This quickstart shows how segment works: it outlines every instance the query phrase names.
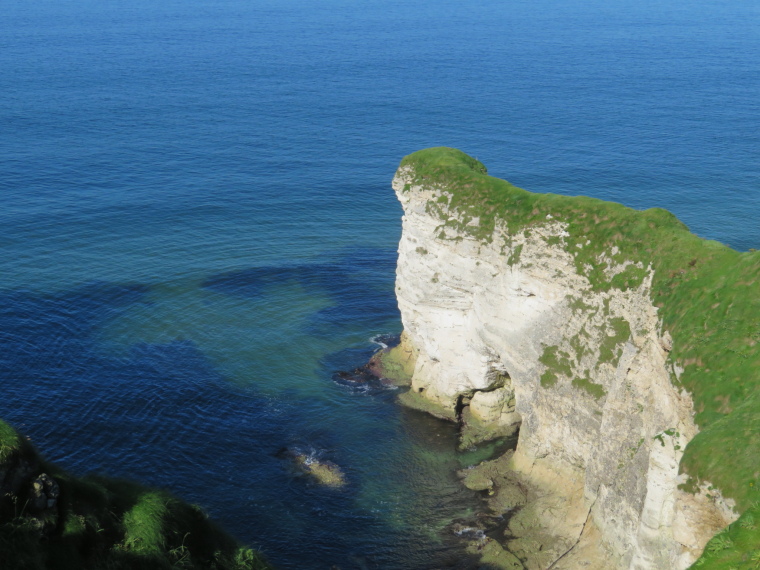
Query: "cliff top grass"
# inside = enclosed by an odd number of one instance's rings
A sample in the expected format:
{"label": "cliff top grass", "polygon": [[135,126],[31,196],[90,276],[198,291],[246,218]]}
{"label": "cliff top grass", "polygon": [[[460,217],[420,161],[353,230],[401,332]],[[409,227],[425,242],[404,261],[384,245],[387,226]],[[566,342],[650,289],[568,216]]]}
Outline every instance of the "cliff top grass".
{"label": "cliff top grass", "polygon": [[671,213],[658,207],[642,211],[593,198],[531,193],[488,175],[484,164],[455,149],[440,147],[420,151],[403,158],[401,167],[410,167],[411,183],[402,191],[409,191],[414,184],[441,190],[441,198],[428,204],[429,211],[441,218],[441,230],[452,229],[439,235],[442,240],[459,233],[490,243],[504,224],[507,229],[505,239],[552,220],[563,222],[570,236],[559,240],[574,257],[578,272],[587,276],[594,290],[626,289],[640,285],[647,271],[631,265],[623,273],[610,280],[605,275],[602,254],[617,264],[629,260],[655,270],[650,299],[658,307],[664,330],[673,336],[672,362],[684,370],[679,379],[673,375],[672,382],[687,389],[693,397],[700,434],[687,446],[680,468],[696,481],[710,481],[743,510],[760,501],[760,320],[760,251],[738,252],[722,244],[697,237]]}

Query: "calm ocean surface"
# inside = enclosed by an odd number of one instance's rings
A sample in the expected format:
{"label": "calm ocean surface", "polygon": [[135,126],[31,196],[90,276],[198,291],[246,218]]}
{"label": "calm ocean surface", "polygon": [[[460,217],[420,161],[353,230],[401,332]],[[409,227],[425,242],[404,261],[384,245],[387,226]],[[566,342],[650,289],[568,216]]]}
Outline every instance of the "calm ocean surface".
{"label": "calm ocean surface", "polygon": [[[760,4],[749,1],[490,1],[303,0],[21,1],[4,2],[0,24],[0,416],[28,434],[44,454],[76,473],[101,472],[159,485],[203,507],[242,541],[262,548],[280,568],[405,569],[474,568],[445,524],[476,509],[478,498],[459,487],[453,472],[476,458],[454,453],[454,428],[395,406],[393,391],[356,392],[334,382],[335,372],[361,366],[377,347],[369,338],[401,330],[392,286],[401,212],[389,184],[401,157],[427,146],[456,146],[485,162],[491,173],[533,191],[591,195],[639,208],[658,206],[674,211],[697,234],[741,249],[760,248]],[[320,488],[294,473],[277,453],[287,445],[307,449],[344,467],[350,485],[339,491]]]}

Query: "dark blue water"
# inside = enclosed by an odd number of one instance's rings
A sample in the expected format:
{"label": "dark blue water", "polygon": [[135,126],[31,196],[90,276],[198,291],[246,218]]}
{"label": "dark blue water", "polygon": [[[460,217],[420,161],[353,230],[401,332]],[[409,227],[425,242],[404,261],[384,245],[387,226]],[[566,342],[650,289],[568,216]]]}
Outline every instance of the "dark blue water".
{"label": "dark blue water", "polygon": [[[244,542],[260,547],[282,568],[411,568],[472,567],[445,529],[448,519],[469,514],[478,502],[458,486],[453,470],[475,459],[454,453],[453,428],[394,406],[392,391],[356,392],[333,382],[334,373],[363,364],[375,347],[370,337],[401,330],[392,289],[400,210],[388,185],[397,164],[409,152],[432,145],[456,146],[484,161],[491,173],[531,190],[596,196],[640,208],[670,208],[698,234],[741,249],[760,248],[760,72],[760,6],[753,2],[605,1],[321,1],[52,1],[4,3],[0,25],[0,374],[3,390],[0,415],[27,433],[46,455],[78,474],[96,470],[159,485],[203,506]],[[277,452],[286,445],[308,449],[343,466],[350,484],[341,491],[320,488],[293,473]]]}

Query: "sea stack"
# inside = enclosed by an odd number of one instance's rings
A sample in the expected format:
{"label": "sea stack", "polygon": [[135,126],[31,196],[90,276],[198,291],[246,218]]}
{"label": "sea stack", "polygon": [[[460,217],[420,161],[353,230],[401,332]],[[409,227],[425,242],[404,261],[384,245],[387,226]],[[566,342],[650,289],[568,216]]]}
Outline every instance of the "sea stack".
{"label": "sea stack", "polygon": [[[757,458],[738,451],[754,445],[736,425],[760,427],[760,418],[746,412],[756,399],[754,387],[760,383],[760,329],[756,318],[760,296],[760,252],[739,253],[721,244],[697,238],[669,212],[661,209],[638,211],[592,198],[530,193],[488,175],[484,165],[456,149],[432,148],[405,157],[392,182],[404,211],[395,288],[403,322],[405,355],[414,357],[410,391],[401,396],[402,402],[448,419],[476,418],[480,426],[498,433],[519,428],[518,449],[499,468],[532,490],[535,501],[505,507],[513,518],[502,545],[533,567],[686,569],[700,557],[708,541],[753,505]],[[725,437],[737,430],[730,446]]]}

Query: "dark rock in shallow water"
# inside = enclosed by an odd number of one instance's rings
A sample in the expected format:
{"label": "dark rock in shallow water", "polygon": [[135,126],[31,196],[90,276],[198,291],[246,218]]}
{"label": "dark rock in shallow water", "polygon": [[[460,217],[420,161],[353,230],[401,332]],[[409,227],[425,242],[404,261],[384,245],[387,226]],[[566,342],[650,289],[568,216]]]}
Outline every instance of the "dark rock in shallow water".
{"label": "dark rock in shallow water", "polygon": [[407,335],[403,333],[392,342],[382,343],[383,348],[375,353],[365,367],[367,372],[379,378],[387,379],[388,383],[398,386],[410,386],[418,352],[412,345]]}
{"label": "dark rock in shallow water", "polygon": [[415,360],[409,358],[411,353],[408,347],[408,342],[400,335],[379,335],[371,339],[382,348],[376,352],[366,364],[349,372],[340,371],[333,374],[333,380],[337,383],[361,391],[392,390],[409,384]]}
{"label": "dark rock in shallow water", "polygon": [[346,386],[361,391],[375,391],[393,389],[397,388],[390,379],[375,376],[369,369],[367,365],[355,369],[350,372],[340,371],[333,374],[333,381],[341,385]]}
{"label": "dark rock in shallow water", "polygon": [[300,456],[295,459],[306,473],[314,477],[320,484],[332,487],[343,487],[346,483],[344,475],[339,467],[334,463],[327,461],[320,461],[312,459],[307,456]]}
{"label": "dark rock in shallow water", "polygon": [[471,526],[464,523],[453,523],[450,528],[453,533],[458,536],[470,540],[481,540],[486,538],[485,530],[476,526]]}
{"label": "dark rock in shallow water", "polygon": [[304,474],[309,476],[322,485],[336,488],[344,486],[346,482],[345,476],[339,466],[331,461],[318,458],[313,451],[309,452],[304,451],[297,448],[284,448],[277,453],[279,457],[289,458],[297,469]]}

